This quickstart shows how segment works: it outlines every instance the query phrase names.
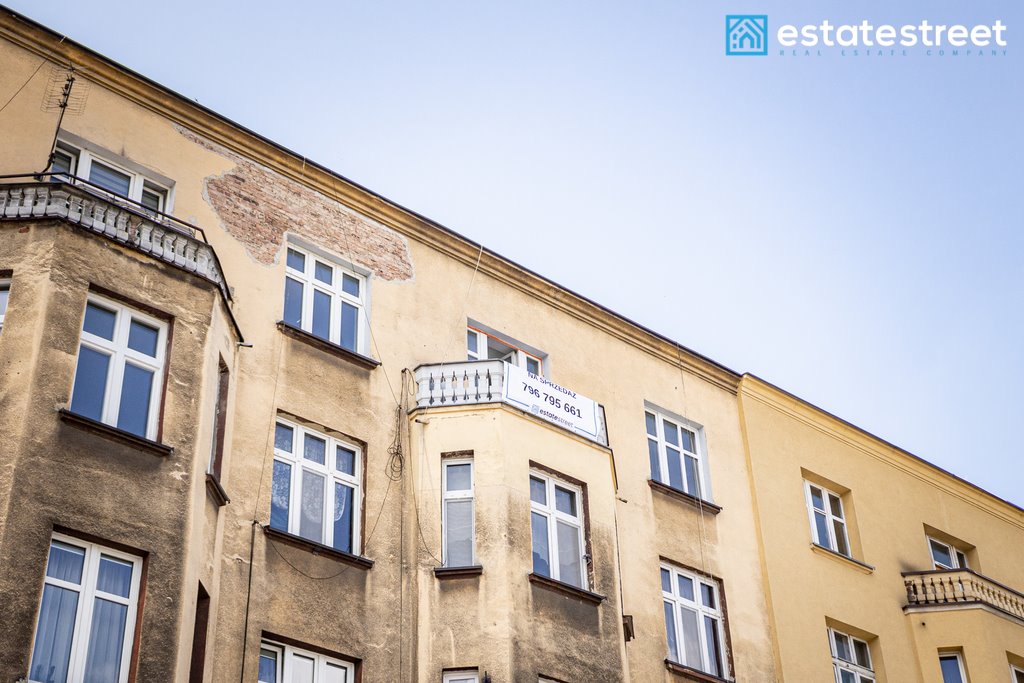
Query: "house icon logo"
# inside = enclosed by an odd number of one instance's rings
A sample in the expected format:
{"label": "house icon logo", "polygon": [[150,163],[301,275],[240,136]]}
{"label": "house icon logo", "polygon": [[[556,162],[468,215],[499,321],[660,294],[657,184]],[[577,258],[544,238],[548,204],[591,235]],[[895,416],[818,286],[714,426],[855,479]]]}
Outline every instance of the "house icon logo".
{"label": "house icon logo", "polygon": [[756,55],[763,56],[768,54],[768,22],[767,15],[726,15],[726,55]]}

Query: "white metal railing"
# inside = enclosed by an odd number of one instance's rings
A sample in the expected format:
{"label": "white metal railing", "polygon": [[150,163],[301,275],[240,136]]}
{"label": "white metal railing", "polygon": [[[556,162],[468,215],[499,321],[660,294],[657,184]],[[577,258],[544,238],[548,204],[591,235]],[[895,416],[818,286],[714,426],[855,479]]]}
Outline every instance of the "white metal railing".
{"label": "white metal railing", "polygon": [[212,247],[201,239],[177,226],[163,223],[97,195],[63,183],[33,183],[0,184],[0,221],[58,218],[212,281],[218,286],[230,301],[230,295],[221,268]]}
{"label": "white metal railing", "polygon": [[[508,399],[505,389],[506,371],[504,360],[485,360],[421,365],[415,369],[417,407],[436,407],[503,402],[521,409],[524,407]],[[602,445],[608,446],[606,423],[603,406],[596,405],[597,435],[574,429],[570,421],[550,419],[544,416],[544,411],[532,411],[537,417]]]}
{"label": "white metal railing", "polygon": [[995,608],[1024,622],[1024,595],[993,580],[967,569],[960,570],[942,570],[918,572],[909,572],[903,574],[909,607],[954,607],[966,603],[981,603]]}

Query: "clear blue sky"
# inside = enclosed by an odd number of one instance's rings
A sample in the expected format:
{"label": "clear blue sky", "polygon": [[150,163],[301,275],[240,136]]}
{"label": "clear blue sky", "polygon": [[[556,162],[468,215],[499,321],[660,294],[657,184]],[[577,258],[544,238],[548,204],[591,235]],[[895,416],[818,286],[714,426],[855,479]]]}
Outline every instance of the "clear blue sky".
{"label": "clear blue sky", "polygon": [[[734,369],[752,372],[1017,504],[1024,504],[1024,466],[1019,425],[1024,421],[1024,187],[1024,5],[1018,2],[792,2],[430,2],[230,3],[180,1],[173,4],[4,0],[11,7],[291,148]],[[767,13],[772,24],[834,22],[988,24],[999,18],[1008,26],[1008,55],[997,57],[928,57],[916,49],[906,57],[725,57],[725,13]]]}

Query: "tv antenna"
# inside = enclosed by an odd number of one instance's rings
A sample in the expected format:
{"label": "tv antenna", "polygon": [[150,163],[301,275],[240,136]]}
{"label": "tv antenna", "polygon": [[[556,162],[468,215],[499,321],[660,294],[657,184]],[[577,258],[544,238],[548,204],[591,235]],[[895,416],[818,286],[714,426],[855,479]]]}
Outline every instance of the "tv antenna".
{"label": "tv antenna", "polygon": [[56,147],[56,143],[62,124],[64,116],[68,114],[75,116],[80,115],[84,112],[88,97],[89,89],[89,82],[83,80],[76,90],[75,85],[77,80],[74,66],[70,63],[67,68],[57,65],[51,66],[49,79],[41,104],[41,111],[46,112],[60,111],[56,128],[43,174],[52,166]]}

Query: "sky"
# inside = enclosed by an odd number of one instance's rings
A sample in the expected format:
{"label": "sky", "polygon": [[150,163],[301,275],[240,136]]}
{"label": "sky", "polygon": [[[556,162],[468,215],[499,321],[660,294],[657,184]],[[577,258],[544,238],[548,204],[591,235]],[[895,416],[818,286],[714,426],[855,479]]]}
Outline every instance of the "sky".
{"label": "sky", "polygon": [[[1020,163],[1024,150],[1024,4],[1010,0],[863,2],[746,0],[719,2],[481,1],[224,3],[178,0],[175,5],[93,1],[3,0],[8,6],[335,171],[737,371],[750,372],[1016,504],[1024,506],[1024,449],[1017,434],[1024,412],[1024,196]],[[764,57],[724,55],[726,13],[768,14],[771,34],[781,24],[860,23],[1006,24],[1009,45],[1000,56],[932,55],[913,47],[904,55],[778,54],[776,46]]]}

